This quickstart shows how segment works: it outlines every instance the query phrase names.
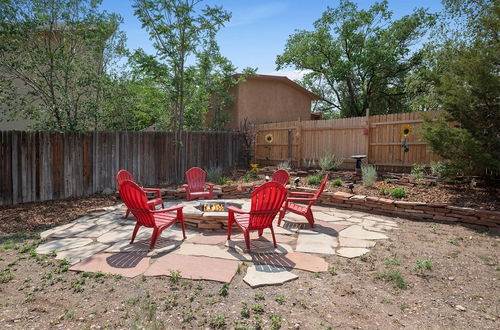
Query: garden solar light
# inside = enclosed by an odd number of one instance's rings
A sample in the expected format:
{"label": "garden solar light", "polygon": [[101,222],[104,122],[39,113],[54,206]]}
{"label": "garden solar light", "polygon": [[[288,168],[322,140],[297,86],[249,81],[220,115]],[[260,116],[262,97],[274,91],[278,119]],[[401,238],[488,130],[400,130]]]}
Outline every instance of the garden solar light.
{"label": "garden solar light", "polygon": [[347,186],[349,190],[350,188],[351,193],[353,193],[354,183],[349,183]]}
{"label": "garden solar light", "polygon": [[265,177],[265,181],[268,182],[270,181],[270,178],[267,174]]}
{"label": "garden solar light", "polygon": [[300,177],[296,177],[294,180],[295,185],[298,186],[300,182]]}

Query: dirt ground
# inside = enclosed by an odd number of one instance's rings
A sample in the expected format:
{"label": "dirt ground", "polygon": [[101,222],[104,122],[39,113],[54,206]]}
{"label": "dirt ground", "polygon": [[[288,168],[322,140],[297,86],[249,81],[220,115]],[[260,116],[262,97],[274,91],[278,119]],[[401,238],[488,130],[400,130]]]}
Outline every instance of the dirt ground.
{"label": "dirt ground", "polygon": [[12,206],[0,206],[0,236],[8,233],[29,232],[67,223],[74,219],[82,216],[94,209],[113,205],[117,203],[116,197],[111,195],[95,195],[85,198],[58,200],[39,202],[25,203]]}
{"label": "dirt ground", "polygon": [[[72,329],[115,328],[128,329],[229,328],[246,329],[398,329],[403,327],[413,329],[498,329],[500,300],[499,237],[489,232],[483,232],[461,226],[396,219],[400,229],[389,233],[390,240],[380,242],[366,255],[351,260],[335,256],[324,256],[331,266],[329,272],[316,274],[298,270],[292,271],[300,277],[283,285],[252,289],[243,282],[245,265],[228,286],[216,282],[183,280],[170,277],[139,277],[132,279],[94,273],[78,273],[67,270],[68,266],[50,256],[38,256],[33,250],[37,243],[35,235],[26,233],[1,237],[0,254],[0,329],[42,329],[55,328]],[[79,201],[72,206],[80,211],[94,202]],[[101,200],[104,206],[108,200]]]}

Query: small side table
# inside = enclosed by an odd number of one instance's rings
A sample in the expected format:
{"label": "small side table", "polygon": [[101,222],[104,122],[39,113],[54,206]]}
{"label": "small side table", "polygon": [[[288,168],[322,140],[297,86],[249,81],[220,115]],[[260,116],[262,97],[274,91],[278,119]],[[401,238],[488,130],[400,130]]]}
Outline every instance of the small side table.
{"label": "small side table", "polygon": [[355,155],[351,156],[351,158],[356,159],[355,171],[359,173],[360,171],[361,173],[361,168],[362,160],[368,156],[365,155]]}

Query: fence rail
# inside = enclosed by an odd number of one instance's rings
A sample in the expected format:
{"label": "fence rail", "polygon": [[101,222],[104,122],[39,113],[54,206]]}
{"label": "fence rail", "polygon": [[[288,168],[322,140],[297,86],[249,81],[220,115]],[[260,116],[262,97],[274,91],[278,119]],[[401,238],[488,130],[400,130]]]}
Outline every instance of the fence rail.
{"label": "fence rail", "polygon": [[[254,147],[254,156],[257,163],[273,165],[286,160],[291,160],[294,164],[300,166],[311,160],[316,160],[325,155],[333,153],[346,159],[340,168],[353,168],[355,160],[350,157],[356,155],[366,155],[368,162],[377,165],[377,167],[392,171],[406,171],[414,164],[429,164],[434,160],[439,160],[438,156],[433,154],[427,150],[427,144],[421,140],[419,130],[423,123],[423,116],[435,117],[438,112],[414,112],[385,115],[368,116],[339,119],[312,121],[298,121],[263,124],[256,125],[257,134]],[[404,151],[401,144],[404,139],[401,135],[401,127],[408,123],[412,129],[411,135],[405,139],[409,148],[408,152]]]}
{"label": "fence rail", "polygon": [[[115,174],[121,169],[127,169],[134,175],[136,180],[144,185],[163,185],[182,181],[184,171],[193,166],[207,167],[216,166],[227,167],[239,164],[245,157],[241,134],[236,132],[182,132],[179,139],[180,143],[175,144],[174,132],[114,132],[68,133],[29,132],[15,131],[0,131],[0,205],[7,205],[35,201],[85,196],[102,191],[107,188],[116,189]],[[176,164],[176,157],[181,160]]]}

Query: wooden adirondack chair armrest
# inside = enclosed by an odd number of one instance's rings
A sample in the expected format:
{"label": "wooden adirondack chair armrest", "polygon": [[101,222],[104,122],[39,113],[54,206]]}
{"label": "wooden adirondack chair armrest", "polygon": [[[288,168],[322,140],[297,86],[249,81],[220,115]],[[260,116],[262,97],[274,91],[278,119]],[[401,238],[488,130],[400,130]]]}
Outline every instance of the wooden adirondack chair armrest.
{"label": "wooden adirondack chair armrest", "polygon": [[232,212],[242,214],[247,214],[251,213],[248,211],[244,211],[233,206],[228,206],[230,207],[227,207],[228,212]]}
{"label": "wooden adirondack chair armrest", "polygon": [[160,189],[156,188],[144,188],[142,189],[146,192],[156,192],[157,196],[157,198],[162,198],[161,191]]}
{"label": "wooden adirondack chair armrest", "polygon": [[293,192],[289,192],[289,196],[314,196],[314,193],[302,192],[295,192],[291,191]]}
{"label": "wooden adirondack chair armrest", "polygon": [[314,198],[295,198],[291,197],[293,198],[287,198],[286,202],[308,202],[315,201],[318,199]]}

